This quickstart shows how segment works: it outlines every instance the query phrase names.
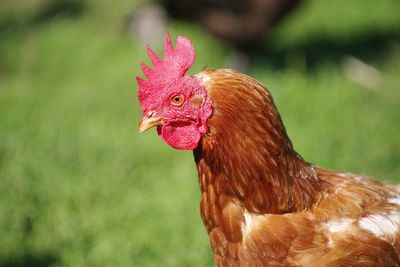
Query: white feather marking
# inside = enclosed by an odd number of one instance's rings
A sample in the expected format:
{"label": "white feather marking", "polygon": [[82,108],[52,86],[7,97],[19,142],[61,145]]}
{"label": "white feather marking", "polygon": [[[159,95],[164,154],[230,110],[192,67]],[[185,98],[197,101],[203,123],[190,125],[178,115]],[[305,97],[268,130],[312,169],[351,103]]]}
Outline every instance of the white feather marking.
{"label": "white feather marking", "polygon": [[355,221],[349,218],[341,218],[343,219],[332,221],[328,221],[326,224],[326,226],[329,232],[334,233],[341,232],[349,230],[349,225]]}
{"label": "white feather marking", "polygon": [[203,86],[205,86],[210,82],[211,78],[211,77],[203,72],[201,72],[195,75],[198,79],[199,79]]}
{"label": "white feather marking", "polygon": [[244,221],[242,225],[242,232],[245,238],[253,229],[254,229],[258,227],[261,223],[262,220],[266,218],[267,215],[262,215],[252,214],[246,211],[245,210],[243,214],[244,216]]}
{"label": "white feather marking", "polygon": [[331,248],[334,246],[334,241],[332,237],[332,233],[333,234],[341,232],[350,231],[351,224],[354,222],[354,219],[346,218],[342,218],[342,219],[331,221],[329,221],[323,224],[323,227],[328,230],[327,235],[328,243],[327,241],[327,246]]}
{"label": "white feather marking", "polygon": [[328,235],[328,239],[327,246],[330,248],[332,248],[334,244],[334,243],[330,234]]}
{"label": "white feather marking", "polygon": [[337,173],[337,176],[340,177],[346,178],[350,178],[357,182],[361,182],[362,183],[366,181],[366,178],[363,176],[354,174],[347,172],[340,172],[342,173]]}
{"label": "white feather marking", "polygon": [[387,201],[389,203],[400,205],[400,196],[393,198],[388,198]]}
{"label": "white feather marking", "polygon": [[354,177],[353,177],[355,181],[360,182],[365,182],[366,178],[365,180],[365,177],[358,175],[354,175]]}
{"label": "white feather marking", "polygon": [[359,220],[359,227],[372,233],[378,237],[387,236],[392,236],[396,234],[399,230],[400,218],[400,214],[397,212],[392,212],[387,214],[380,213],[382,214],[374,214],[364,217]]}

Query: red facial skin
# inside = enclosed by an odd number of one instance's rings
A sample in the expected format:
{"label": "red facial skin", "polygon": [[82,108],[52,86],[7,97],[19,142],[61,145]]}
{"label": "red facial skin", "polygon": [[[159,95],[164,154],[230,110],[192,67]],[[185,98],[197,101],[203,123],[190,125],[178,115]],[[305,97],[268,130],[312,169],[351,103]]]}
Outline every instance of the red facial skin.
{"label": "red facial skin", "polygon": [[[173,148],[187,150],[195,149],[198,145],[203,134],[208,131],[207,120],[212,115],[212,105],[205,88],[195,76],[184,76],[185,71],[194,63],[194,50],[190,41],[183,37],[178,37],[177,42],[176,49],[173,50],[168,34],[166,38],[165,58],[161,61],[148,46],[148,52],[154,64],[154,70],[152,70],[142,64],[142,68],[148,80],[137,79],[139,84],[138,94],[143,116],[146,117],[151,113],[153,117],[158,117],[162,119],[162,124],[157,126],[157,132],[162,139]],[[173,100],[174,96],[179,96],[183,97],[183,101],[177,105]],[[192,101],[194,95],[197,101]]]}
{"label": "red facial skin", "polygon": [[[201,86],[197,79],[191,76],[185,76],[166,85],[159,90],[159,95],[152,98],[147,98],[146,101],[141,101],[141,105],[143,110],[143,115],[146,115],[149,111],[153,111],[157,116],[161,117],[163,121],[162,125],[157,126],[157,131],[160,137],[168,144],[172,147],[178,149],[191,150],[197,147],[202,135],[208,131],[207,120],[212,112],[212,108],[211,103],[207,96],[205,88]],[[202,104],[198,106],[192,103],[191,98],[196,95],[196,97],[201,96],[203,100]],[[174,96],[183,96],[183,100],[182,104],[178,106],[174,105],[173,100]]]}

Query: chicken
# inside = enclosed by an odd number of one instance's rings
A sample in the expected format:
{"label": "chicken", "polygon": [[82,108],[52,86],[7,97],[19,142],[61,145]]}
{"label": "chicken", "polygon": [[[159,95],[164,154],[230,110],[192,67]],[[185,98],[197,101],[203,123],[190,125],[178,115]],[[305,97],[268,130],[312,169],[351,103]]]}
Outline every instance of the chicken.
{"label": "chicken", "polygon": [[206,69],[195,75],[184,75],[196,59],[192,43],[185,37],[177,37],[176,48],[172,47],[168,34],[165,41],[165,57],[161,60],[148,45],[147,50],[153,64],[154,69],[141,65],[147,80],[138,77],[138,95],[143,114],[139,127],[142,132],[156,125],[158,134],[167,144],[176,149],[193,150],[201,193],[201,217],[209,235],[216,266],[400,266],[400,189],[358,175],[324,169],[306,162],[293,148],[270,93],[261,83],[250,77],[228,69],[216,70]]}

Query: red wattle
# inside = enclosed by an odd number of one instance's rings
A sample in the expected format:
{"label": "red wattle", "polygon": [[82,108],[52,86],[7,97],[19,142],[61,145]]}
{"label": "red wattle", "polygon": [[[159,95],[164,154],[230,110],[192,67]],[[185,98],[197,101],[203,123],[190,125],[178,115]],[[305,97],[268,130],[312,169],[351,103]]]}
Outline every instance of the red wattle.
{"label": "red wattle", "polygon": [[169,124],[158,127],[157,131],[161,138],[166,142],[172,147],[176,149],[186,150],[190,150],[195,149],[198,145],[201,135],[198,128],[190,122],[174,122]]}

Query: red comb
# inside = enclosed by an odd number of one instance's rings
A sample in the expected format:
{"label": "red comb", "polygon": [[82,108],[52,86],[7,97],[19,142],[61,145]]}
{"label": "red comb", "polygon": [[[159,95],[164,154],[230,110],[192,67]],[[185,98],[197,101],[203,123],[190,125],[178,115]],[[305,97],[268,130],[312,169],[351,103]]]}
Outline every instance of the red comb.
{"label": "red comb", "polygon": [[152,69],[143,63],[141,63],[141,67],[145,76],[148,80],[144,80],[139,77],[136,78],[139,86],[138,92],[139,96],[144,94],[146,95],[155,88],[155,84],[166,83],[176,79],[182,77],[195,61],[195,53],[194,48],[190,40],[182,36],[177,36],[176,46],[175,50],[173,49],[169,34],[167,32],[164,47],[164,60],[160,59],[151,48],[150,45],[147,45],[147,51],[154,67],[154,69]]}

